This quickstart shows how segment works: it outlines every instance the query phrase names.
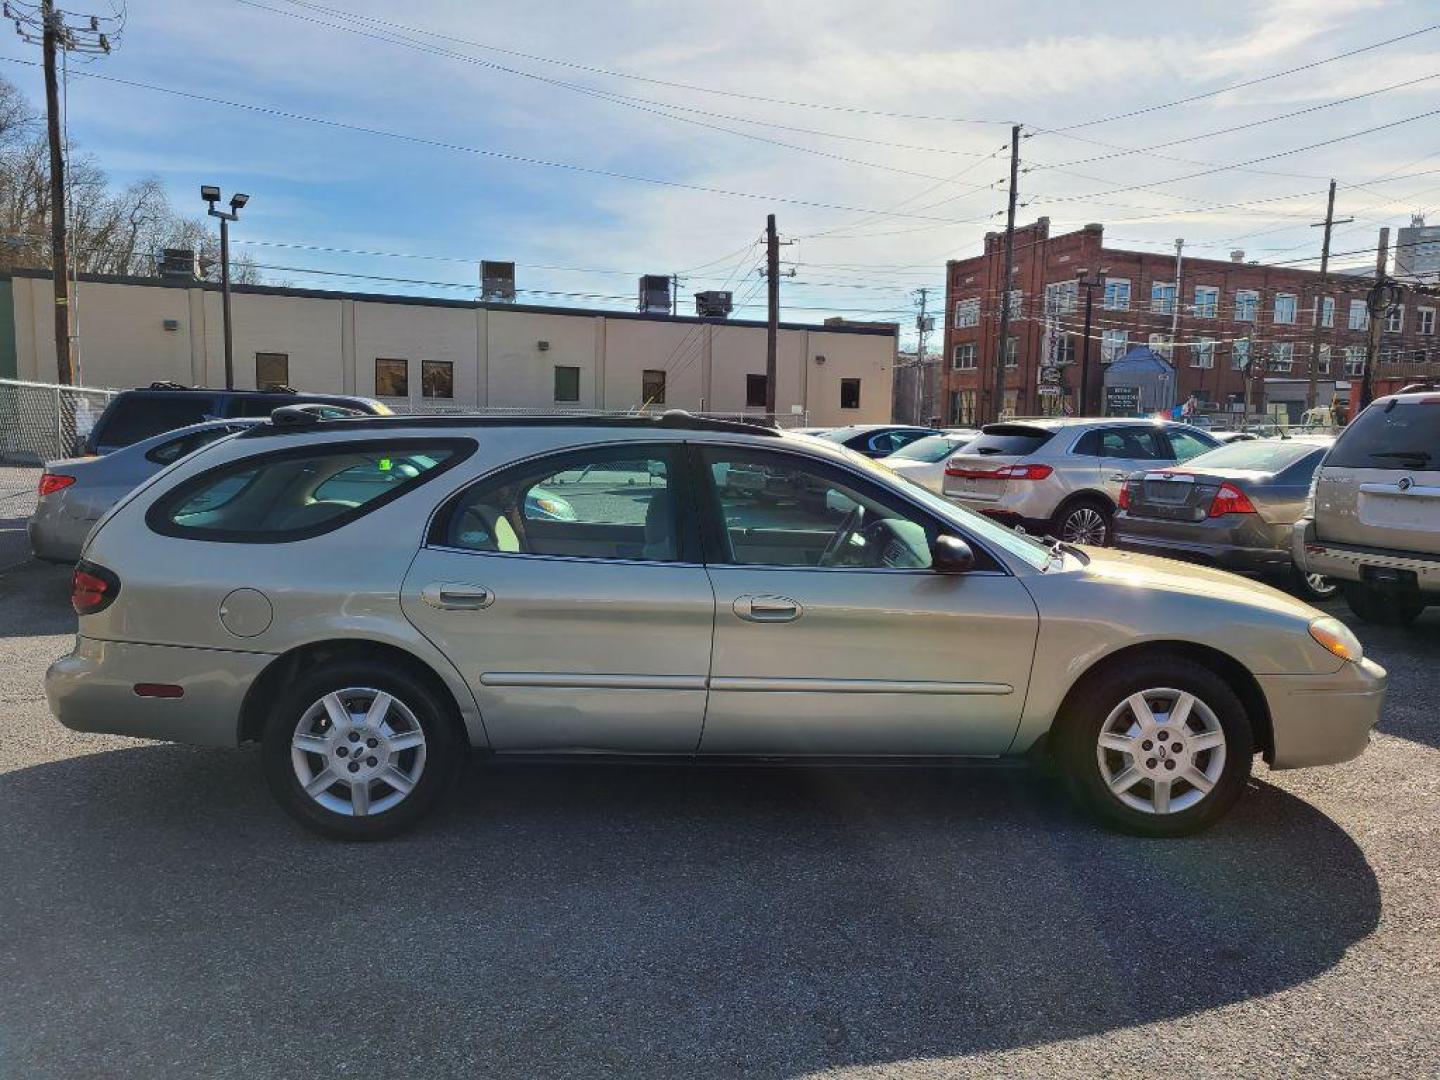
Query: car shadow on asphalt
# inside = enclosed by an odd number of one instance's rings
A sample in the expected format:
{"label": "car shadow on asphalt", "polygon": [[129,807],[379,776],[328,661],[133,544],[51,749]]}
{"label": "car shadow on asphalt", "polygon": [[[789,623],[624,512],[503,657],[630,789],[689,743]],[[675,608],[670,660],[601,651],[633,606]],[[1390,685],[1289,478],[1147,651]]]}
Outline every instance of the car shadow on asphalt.
{"label": "car shadow on asphalt", "polygon": [[[1218,828],[1185,841],[1146,841],[1101,831],[1081,816],[1048,779],[1026,770],[905,770],[554,766],[469,768],[445,808],[411,835],[379,844],[329,843],[292,826],[263,790],[256,753],[148,745],[38,765],[0,777],[0,962],[15,974],[0,985],[0,1038],[17,1067],[44,1062],[75,1074],[117,1060],[198,1073],[220,1053],[252,1075],[284,1075],[317,1051],[332,1068],[590,1077],[598,1073],[775,1076],[1041,1044],[1193,1013],[1294,987],[1322,974],[1378,925],[1380,890],[1362,852],[1345,832],[1307,803],[1258,780]],[[55,1008],[70,1012],[63,1043],[49,1042]]]}

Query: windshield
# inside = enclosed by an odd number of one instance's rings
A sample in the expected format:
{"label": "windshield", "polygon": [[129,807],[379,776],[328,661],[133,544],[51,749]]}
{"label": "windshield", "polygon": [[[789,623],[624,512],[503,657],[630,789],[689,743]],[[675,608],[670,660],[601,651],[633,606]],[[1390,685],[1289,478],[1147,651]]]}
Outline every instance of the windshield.
{"label": "windshield", "polygon": [[921,485],[860,454],[841,447],[847,461],[882,483],[889,485],[902,484],[908,497],[924,506],[943,521],[954,523],[957,527],[974,534],[984,541],[1020,559],[1036,569],[1044,569],[1050,564],[1051,557],[1048,547],[1038,541],[995,522],[978,513],[952,503]]}
{"label": "windshield", "polygon": [[1283,441],[1253,440],[1231,443],[1197,456],[1185,462],[1185,471],[1204,471],[1208,469],[1222,469],[1245,470],[1276,474],[1308,456],[1322,454],[1325,448],[1322,444],[1292,440]]}
{"label": "windshield", "polygon": [[964,445],[966,439],[949,436],[927,436],[902,448],[891,455],[891,459],[912,460],[929,463],[939,462]]}

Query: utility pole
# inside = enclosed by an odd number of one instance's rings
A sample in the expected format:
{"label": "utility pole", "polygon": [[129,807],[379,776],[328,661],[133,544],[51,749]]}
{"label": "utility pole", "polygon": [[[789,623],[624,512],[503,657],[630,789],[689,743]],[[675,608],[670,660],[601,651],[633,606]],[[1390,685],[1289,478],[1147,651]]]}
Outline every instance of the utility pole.
{"label": "utility pole", "polygon": [[779,242],[776,227],[776,219],[774,213],[767,215],[766,236],[767,258],[766,264],[767,292],[766,392],[766,417],[772,424],[776,422],[777,357],[779,309]]}
{"label": "utility pole", "polygon": [[1336,180],[1330,179],[1325,220],[1320,223],[1312,223],[1312,227],[1323,227],[1322,252],[1314,306],[1314,330],[1309,368],[1306,405],[1307,411],[1316,407],[1318,392],[1318,367],[1322,335],[1322,324],[1323,290],[1327,280],[1332,230],[1334,225],[1352,222],[1354,218],[1347,218],[1337,222],[1334,218],[1334,205],[1336,190]]}
{"label": "utility pole", "polygon": [[[1383,326],[1382,321],[1386,313],[1378,304],[1369,309],[1369,329],[1366,356],[1362,377],[1360,404],[1362,409],[1370,404],[1373,397],[1373,371],[1378,360],[1379,348]],[[1376,274],[1376,285],[1370,296],[1375,297],[1383,294],[1388,259],[1389,227],[1383,227],[1380,231],[1377,249]]]}
{"label": "utility pole", "polygon": [[671,312],[672,318],[678,314],[678,274],[671,274]]}
{"label": "utility pole", "polygon": [[1004,407],[1005,395],[1005,364],[1010,324],[1010,306],[1009,299],[1014,256],[1014,237],[1019,167],[1019,146],[1022,125],[1016,124],[1012,125],[1010,170],[1003,276],[1000,287],[1000,306],[999,337],[996,350],[992,408],[990,414],[992,422],[998,422]]}
{"label": "utility pole", "polygon": [[38,6],[32,10],[4,4],[3,15],[13,21],[18,35],[29,44],[41,44],[47,112],[51,233],[51,263],[54,299],[54,327],[58,382],[70,386],[75,380],[74,350],[71,331],[65,166],[60,97],[57,70],[57,54],[60,50],[109,54],[111,47],[109,35],[101,31],[99,17],[87,17],[85,25],[67,26],[64,13],[54,10],[53,0],[39,0]]}
{"label": "utility pole", "polygon": [[912,421],[917,425],[924,424],[924,386],[926,363],[926,338],[929,328],[926,312],[929,288],[922,287],[917,290],[920,300],[920,306],[916,322],[918,338],[917,357],[915,368],[915,412]]}
{"label": "utility pole", "polygon": [[1091,277],[1088,269],[1077,270],[1077,285],[1086,292],[1080,382],[1077,405],[1077,415],[1083,417],[1089,415],[1089,378],[1092,328],[1093,322],[1093,296],[1095,288],[1104,289],[1107,275],[1107,268],[1102,267],[1095,277]]}

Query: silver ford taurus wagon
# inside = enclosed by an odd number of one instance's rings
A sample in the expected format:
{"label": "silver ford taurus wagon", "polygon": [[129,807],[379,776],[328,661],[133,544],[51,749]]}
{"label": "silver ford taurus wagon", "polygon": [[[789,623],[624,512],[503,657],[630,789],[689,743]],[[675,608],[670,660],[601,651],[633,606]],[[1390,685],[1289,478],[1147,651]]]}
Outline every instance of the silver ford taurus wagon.
{"label": "silver ford taurus wagon", "polygon": [[259,741],[267,779],[280,802],[302,822],[339,837],[379,837],[408,827],[433,805],[472,746],[494,756],[532,754],[914,761],[1045,756],[1057,761],[1078,799],[1110,824],[1152,836],[1189,832],[1214,822],[1241,793],[1257,753],[1274,769],[1342,762],[1362,752],[1381,709],[1386,676],[1343,625],[1288,595],[1219,571],[1109,550],[1040,543],[959,507],[830,442],[676,414],[655,418],[374,418],[327,420],[281,409],[274,419],[183,459],[130,494],[96,525],[73,577],[72,601],[80,617],[76,647],[47,673],[50,707],[69,728],[220,746]]}

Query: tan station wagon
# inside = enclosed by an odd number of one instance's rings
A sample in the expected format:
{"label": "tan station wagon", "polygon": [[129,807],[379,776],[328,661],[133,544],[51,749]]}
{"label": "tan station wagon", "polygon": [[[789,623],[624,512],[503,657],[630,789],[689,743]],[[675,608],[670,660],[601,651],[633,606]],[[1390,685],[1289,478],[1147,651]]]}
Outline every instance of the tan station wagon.
{"label": "tan station wagon", "polygon": [[[828,441],[671,413],[661,418],[321,418],[280,409],[274,419],[184,458],[137,489],[96,525],[74,575],[72,602],[80,618],[75,650],[50,667],[46,687],[53,712],[70,728],[227,747],[255,740],[277,799],[302,822],[336,836],[379,837],[411,825],[433,804],[472,747],[490,755],[908,763],[1050,757],[1080,801],[1110,824],[1152,836],[1185,833],[1213,823],[1242,793],[1257,753],[1275,769],[1340,762],[1361,753],[1380,714],[1386,677],[1344,625],[1286,594],[1221,572],[1148,557],[1024,538]],[[758,488],[724,480],[750,471],[767,478]]]}

